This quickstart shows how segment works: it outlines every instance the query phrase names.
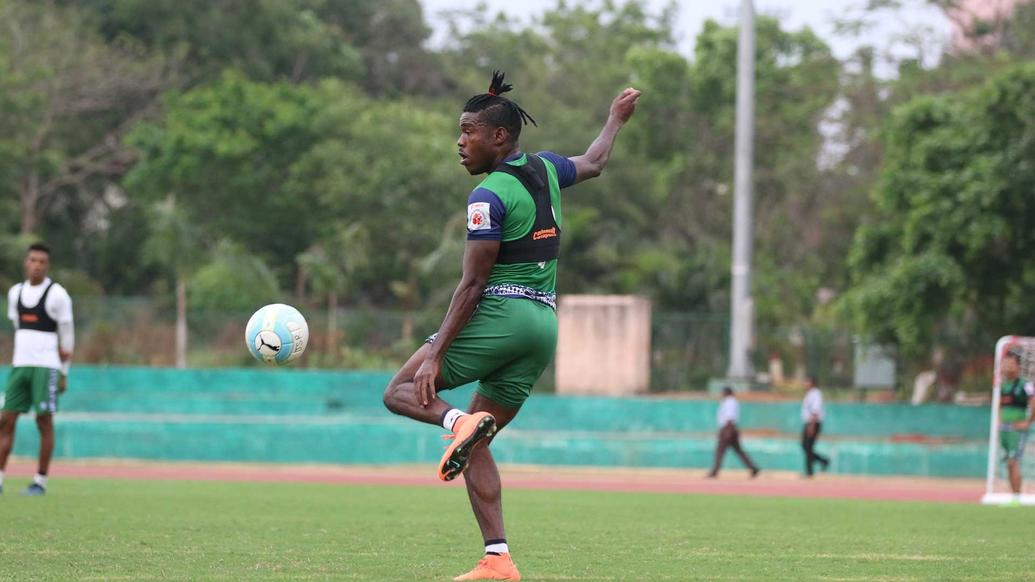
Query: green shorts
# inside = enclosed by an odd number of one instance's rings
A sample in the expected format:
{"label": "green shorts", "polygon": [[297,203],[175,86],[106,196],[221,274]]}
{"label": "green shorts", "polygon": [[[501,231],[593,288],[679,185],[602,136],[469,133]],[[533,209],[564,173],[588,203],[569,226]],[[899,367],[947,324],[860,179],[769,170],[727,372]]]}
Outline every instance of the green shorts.
{"label": "green shorts", "polygon": [[1027,411],[1023,409],[1014,407],[1003,407],[1000,411],[1000,443],[1003,449],[1005,459],[1013,459],[1020,460],[1023,456],[1028,436],[1028,431],[1021,431],[1011,428],[1011,424],[1025,420],[1027,416]]}
{"label": "green shorts", "polygon": [[51,414],[57,411],[59,370],[51,368],[39,367],[16,367],[11,369],[4,397],[2,411],[7,412],[28,413],[31,408],[37,415],[46,414]]}
{"label": "green shorts", "polygon": [[533,386],[554,357],[557,340],[557,319],[554,310],[548,306],[530,299],[495,297],[483,297],[475,313],[450,346],[443,359],[441,373],[447,390],[478,380],[477,393],[504,406],[518,408],[529,396]]}

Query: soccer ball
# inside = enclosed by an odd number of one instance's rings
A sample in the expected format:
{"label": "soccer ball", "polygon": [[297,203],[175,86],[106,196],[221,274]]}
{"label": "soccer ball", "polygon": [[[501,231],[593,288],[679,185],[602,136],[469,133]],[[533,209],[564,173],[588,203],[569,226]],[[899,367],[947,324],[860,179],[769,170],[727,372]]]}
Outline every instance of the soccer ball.
{"label": "soccer ball", "polygon": [[300,312],[293,307],[283,304],[270,304],[261,308],[252,315],[246,327],[245,338],[248,349],[252,356],[265,363],[278,366],[288,364],[300,356],[306,348],[309,337],[308,325]]}

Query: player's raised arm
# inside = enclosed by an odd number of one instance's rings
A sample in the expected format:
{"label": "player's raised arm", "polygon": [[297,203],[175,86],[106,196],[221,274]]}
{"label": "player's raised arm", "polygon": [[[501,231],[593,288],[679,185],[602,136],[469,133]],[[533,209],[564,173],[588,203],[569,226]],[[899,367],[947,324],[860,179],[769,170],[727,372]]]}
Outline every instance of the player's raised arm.
{"label": "player's raised arm", "polygon": [[611,104],[609,116],[603,128],[598,136],[589,147],[584,154],[571,158],[576,168],[575,184],[586,180],[600,175],[607,163],[617,135],[622,126],[630,119],[635,110],[641,91],[628,87],[618,94]]}

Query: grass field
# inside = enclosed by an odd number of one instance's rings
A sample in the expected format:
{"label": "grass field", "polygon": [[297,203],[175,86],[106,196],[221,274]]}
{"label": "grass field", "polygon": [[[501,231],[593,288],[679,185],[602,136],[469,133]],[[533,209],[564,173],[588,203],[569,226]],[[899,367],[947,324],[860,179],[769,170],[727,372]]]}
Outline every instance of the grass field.
{"label": "grass field", "polygon": [[[145,579],[306,580],[319,579],[398,581],[448,580],[471,567],[481,554],[480,537],[461,488],[170,481],[55,480],[44,499],[17,496],[26,479],[8,478],[0,504],[0,580]],[[627,493],[516,490],[505,492],[509,542],[525,580],[768,580],[1035,580],[1035,559],[1029,542],[1035,538],[1035,510],[950,504]]]}

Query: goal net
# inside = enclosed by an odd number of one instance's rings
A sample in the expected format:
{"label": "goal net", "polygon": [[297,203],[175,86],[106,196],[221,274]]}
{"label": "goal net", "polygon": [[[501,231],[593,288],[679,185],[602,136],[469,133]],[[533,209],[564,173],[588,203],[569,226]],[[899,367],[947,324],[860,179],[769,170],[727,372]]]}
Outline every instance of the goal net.
{"label": "goal net", "polygon": [[[996,345],[994,365],[993,396],[992,400],[986,490],[981,502],[988,504],[1001,504],[1015,501],[1010,484],[1007,464],[1003,447],[999,441],[1006,432],[1024,437],[1024,433],[1020,433],[1008,423],[1000,422],[1000,411],[1003,357],[1011,351],[1021,354],[1020,379],[1035,382],[1035,337],[1006,336],[999,339]],[[1027,440],[1019,463],[1022,477],[1022,488],[1020,502],[1024,505],[1035,505],[1035,434]],[[1007,440],[1013,438],[1007,434]]]}

